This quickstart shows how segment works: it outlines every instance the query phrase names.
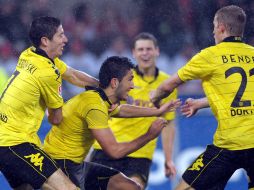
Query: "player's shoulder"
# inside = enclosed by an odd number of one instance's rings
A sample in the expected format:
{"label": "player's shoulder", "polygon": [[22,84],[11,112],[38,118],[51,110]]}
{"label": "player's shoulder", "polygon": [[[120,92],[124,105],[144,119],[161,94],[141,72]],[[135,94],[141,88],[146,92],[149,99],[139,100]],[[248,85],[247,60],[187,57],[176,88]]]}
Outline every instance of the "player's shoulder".
{"label": "player's shoulder", "polygon": [[87,103],[87,105],[93,105],[93,107],[102,108],[106,106],[103,99],[101,97],[99,93],[93,90],[88,90],[80,94],[82,99],[86,101]]}
{"label": "player's shoulder", "polygon": [[92,90],[89,90],[85,91],[84,89],[84,92],[80,93],[73,97],[69,100],[68,99],[69,104],[71,102],[77,102],[75,103],[79,102],[79,106],[81,107],[83,106],[87,106],[91,107],[91,104],[93,108],[98,107],[100,107],[101,103],[103,102],[99,95],[99,94]]}
{"label": "player's shoulder", "polygon": [[210,46],[203,49],[198,53],[200,54],[212,54],[216,51],[218,51],[218,46],[214,45],[212,46]]}
{"label": "player's shoulder", "polygon": [[196,60],[206,60],[206,61],[214,58],[214,55],[218,54],[218,48],[214,45],[215,46],[210,46],[201,50],[191,58],[191,61]]}

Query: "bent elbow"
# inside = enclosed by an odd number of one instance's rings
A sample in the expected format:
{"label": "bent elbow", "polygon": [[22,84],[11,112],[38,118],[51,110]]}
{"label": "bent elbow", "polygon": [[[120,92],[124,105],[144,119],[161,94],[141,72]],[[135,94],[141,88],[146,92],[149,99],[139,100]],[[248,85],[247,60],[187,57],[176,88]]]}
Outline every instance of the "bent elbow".
{"label": "bent elbow", "polygon": [[55,125],[59,125],[61,123],[62,119],[55,119],[57,120],[53,120],[52,124]]}
{"label": "bent elbow", "polygon": [[59,125],[61,122],[63,118],[64,117],[55,117],[53,118],[49,119],[51,118],[48,119],[49,121],[52,125]]}

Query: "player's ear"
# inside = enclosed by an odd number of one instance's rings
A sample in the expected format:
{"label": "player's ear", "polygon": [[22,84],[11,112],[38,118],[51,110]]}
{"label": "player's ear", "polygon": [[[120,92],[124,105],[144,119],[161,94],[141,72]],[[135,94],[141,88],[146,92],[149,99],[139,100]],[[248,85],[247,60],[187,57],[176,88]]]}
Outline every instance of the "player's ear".
{"label": "player's ear", "polygon": [[48,38],[46,37],[42,37],[41,40],[41,45],[43,46],[47,46],[48,42]]}
{"label": "player's ear", "polygon": [[223,23],[219,23],[218,25],[219,29],[221,32],[222,33],[226,32],[226,27]]}
{"label": "player's ear", "polygon": [[119,84],[119,80],[116,78],[112,78],[111,83],[112,88],[114,88],[114,89],[118,87]]}

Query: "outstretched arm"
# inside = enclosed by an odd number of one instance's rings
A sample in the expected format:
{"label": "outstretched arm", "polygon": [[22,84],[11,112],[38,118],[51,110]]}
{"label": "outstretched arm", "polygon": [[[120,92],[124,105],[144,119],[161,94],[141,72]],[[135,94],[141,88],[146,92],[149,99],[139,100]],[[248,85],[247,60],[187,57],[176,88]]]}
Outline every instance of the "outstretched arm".
{"label": "outstretched arm", "polygon": [[180,84],[184,83],[183,82],[179,77],[177,73],[175,73],[169,78],[163,82],[162,83],[157,89],[157,90],[152,93],[151,93],[150,97],[152,102],[153,102],[156,107],[159,107],[159,102],[160,104],[161,99],[163,99],[171,94],[175,88],[177,88]]}
{"label": "outstretched arm", "polygon": [[90,86],[98,86],[99,84],[98,80],[95,78],[91,76],[86,73],[75,69],[71,67],[68,67],[66,71],[66,72],[63,73],[62,78],[67,81],[74,85],[81,87]]}
{"label": "outstretched arm", "polygon": [[204,108],[209,107],[209,105],[208,101],[206,97],[198,99],[196,99],[188,98],[185,102],[185,103],[181,108],[181,110],[182,114],[186,116],[186,117],[190,117],[196,114],[196,112],[200,109]]}
{"label": "outstretched arm", "polygon": [[168,177],[174,177],[176,174],[176,168],[173,161],[173,156],[172,156],[174,144],[175,130],[175,125],[174,120],[169,120],[167,125],[162,131],[162,144],[165,156],[165,175]]}
{"label": "outstretched arm", "polygon": [[115,138],[110,128],[98,129],[91,129],[91,131],[94,137],[98,142],[104,151],[111,157],[115,159],[118,159],[127,155],[135,151],[143,146],[147,143],[155,138],[160,134],[161,130],[165,127],[167,122],[164,119],[160,118],[153,122],[150,127],[148,131],[143,135],[142,135],[134,140],[129,142],[126,142],[118,143]]}
{"label": "outstretched arm", "polygon": [[131,118],[136,117],[147,117],[156,116],[160,116],[166,113],[167,112],[173,111],[181,105],[181,101],[178,99],[174,100],[173,100],[164,104],[159,108],[155,108],[155,107],[152,108],[137,106],[125,104],[120,105],[120,109],[118,113],[115,115],[112,116],[115,117]]}

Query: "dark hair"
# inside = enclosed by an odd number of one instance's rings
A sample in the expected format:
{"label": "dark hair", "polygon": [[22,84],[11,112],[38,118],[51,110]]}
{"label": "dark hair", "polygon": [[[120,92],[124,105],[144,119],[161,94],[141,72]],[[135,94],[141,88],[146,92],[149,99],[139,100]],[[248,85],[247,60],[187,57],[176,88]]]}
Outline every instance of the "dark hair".
{"label": "dark hair", "polygon": [[31,25],[29,33],[29,37],[31,42],[35,47],[39,47],[41,43],[41,39],[42,37],[46,37],[50,40],[52,39],[54,35],[57,31],[57,28],[61,25],[61,21],[58,18],[46,16],[42,16],[44,17],[39,17],[33,20]]}
{"label": "dark hair", "polygon": [[155,47],[158,47],[158,42],[154,35],[150,33],[145,32],[141,32],[143,33],[138,34],[134,39],[132,47],[134,50],[137,41],[140,40],[149,40],[153,41]]}
{"label": "dark hair", "polygon": [[245,26],[246,22],[246,15],[243,9],[239,7],[234,5],[229,5],[231,6],[226,6],[218,10],[215,15],[216,18],[218,23],[220,23],[224,24],[228,33],[233,36],[243,36]]}
{"label": "dark hair", "polygon": [[130,59],[126,58],[128,57],[111,56],[113,57],[108,57],[103,63],[100,69],[99,73],[99,77],[100,87],[104,89],[108,87],[112,78],[117,78],[120,82],[130,69],[134,68],[134,66]]}

